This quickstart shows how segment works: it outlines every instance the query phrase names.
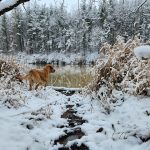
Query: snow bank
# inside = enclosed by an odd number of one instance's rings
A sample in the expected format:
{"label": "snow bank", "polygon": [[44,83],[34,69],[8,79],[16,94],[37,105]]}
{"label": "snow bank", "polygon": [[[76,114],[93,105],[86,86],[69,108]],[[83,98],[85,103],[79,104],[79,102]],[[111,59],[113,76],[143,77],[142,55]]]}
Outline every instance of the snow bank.
{"label": "snow bank", "polygon": [[[124,101],[115,104],[116,106],[113,112],[109,115],[102,112],[101,107],[99,101],[91,101],[91,96],[87,95],[87,96],[77,94],[69,97],[61,94],[58,92],[54,91],[51,87],[47,87],[46,90],[30,91],[24,90],[23,92],[26,97],[25,103],[23,106],[16,109],[13,108],[9,109],[1,104],[0,111],[0,129],[1,133],[0,140],[0,145],[2,150],[21,150],[25,149],[36,150],[57,150],[61,145],[54,145],[54,141],[63,135],[65,135],[65,130],[71,130],[67,127],[61,128],[58,127],[63,126],[67,126],[68,123],[66,119],[60,117],[66,110],[66,105],[74,105],[74,110],[77,111],[77,115],[88,121],[79,126],[85,134],[81,139],[76,139],[68,142],[66,146],[69,146],[76,142],[79,145],[83,143],[88,146],[92,150],[99,150],[99,148],[102,150],[127,150],[149,150],[149,146],[150,144],[149,140],[146,142],[142,142],[142,138],[149,136],[149,129],[148,125],[150,124],[149,114],[150,102],[150,98],[144,98],[140,99],[136,97],[130,96],[126,94],[124,96]],[[34,126],[32,129],[28,129],[27,126],[28,125]],[[102,130],[98,132],[101,127]],[[119,93],[117,97],[120,97]]]}
{"label": "snow bank", "polygon": [[53,53],[52,53],[48,55],[42,54],[34,54],[28,55],[24,53],[19,53],[17,56],[17,60],[22,63],[41,63],[39,62],[50,63],[65,63],[67,65],[73,64],[77,64],[81,62],[81,61],[85,61],[87,63],[85,64],[90,64],[92,61],[95,62],[99,56],[98,52],[95,52],[91,54],[91,53],[86,54],[86,57],[82,57],[84,56],[80,54],[71,53],[73,54],[55,53],[57,52]]}
{"label": "snow bank", "polygon": [[[30,92],[26,90],[23,91],[26,96],[25,102],[23,106],[19,107],[16,109],[13,108],[9,109],[2,104],[0,104],[0,129],[1,133],[0,140],[0,149],[5,150],[3,149],[10,150],[21,150],[25,149],[36,150],[52,150],[53,144],[50,144],[50,142],[58,138],[60,134],[64,134],[63,130],[56,127],[58,126],[67,124],[67,120],[61,119],[61,115],[65,110],[65,104],[68,100],[69,99],[65,96],[51,89],[51,87],[47,87],[47,89],[45,90],[32,91]],[[26,127],[30,125],[32,127],[34,127],[30,129]],[[41,119],[42,121],[39,120]]]}
{"label": "snow bank", "polygon": [[[80,101],[80,103],[81,107],[77,107],[77,111],[79,116],[84,117],[82,118],[89,121],[81,126],[82,131],[86,134],[80,139],[76,140],[77,143],[83,143],[89,146],[90,150],[121,150],[119,149],[126,150],[149,150],[149,146],[150,144],[149,140],[146,142],[142,142],[142,137],[145,138],[143,137],[149,136],[149,127],[147,126],[150,122],[150,120],[146,113],[146,112],[150,106],[150,98],[139,98],[125,94],[124,97],[125,101],[119,104],[120,105],[116,104],[115,110],[109,115],[104,114],[100,108],[101,106],[100,102],[96,101],[91,101],[90,97],[73,96],[71,97],[72,101]],[[101,132],[97,132],[101,127]],[[119,95],[117,96],[121,98]]]}
{"label": "snow bank", "polygon": [[1,112],[0,121],[0,132],[1,130],[0,144],[1,150],[6,150],[4,149],[11,150],[21,150],[26,148],[26,149],[30,147],[32,144],[32,150],[46,150],[43,146],[38,143],[34,142],[34,141],[33,137],[30,136],[28,131],[19,124],[19,120],[13,119],[15,118],[7,117],[2,113]]}
{"label": "snow bank", "polygon": [[145,58],[149,58],[150,56],[150,46],[146,45],[145,46],[141,46],[134,48],[134,53],[136,57],[140,59]]}

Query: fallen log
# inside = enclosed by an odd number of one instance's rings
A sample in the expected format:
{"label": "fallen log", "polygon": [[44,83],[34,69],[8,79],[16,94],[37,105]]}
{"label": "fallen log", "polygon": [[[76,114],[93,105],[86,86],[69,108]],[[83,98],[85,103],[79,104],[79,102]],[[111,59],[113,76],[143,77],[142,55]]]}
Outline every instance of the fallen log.
{"label": "fallen log", "polygon": [[53,87],[51,88],[59,92],[60,92],[65,95],[70,96],[76,93],[81,93],[82,92],[82,88],[73,88],[59,87]]}

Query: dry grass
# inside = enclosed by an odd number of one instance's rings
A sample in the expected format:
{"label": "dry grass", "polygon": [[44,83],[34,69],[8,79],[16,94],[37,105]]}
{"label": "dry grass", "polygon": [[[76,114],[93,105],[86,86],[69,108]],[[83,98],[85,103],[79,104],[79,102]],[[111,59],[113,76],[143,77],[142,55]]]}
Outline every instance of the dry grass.
{"label": "dry grass", "polygon": [[49,84],[55,86],[61,87],[80,88],[87,86],[87,85],[90,81],[91,80],[91,76],[90,73],[75,73],[73,74],[69,72],[65,72],[61,74],[52,74],[50,77],[50,79]]}
{"label": "dry grass", "polygon": [[24,96],[23,96],[21,91],[19,90],[21,89],[20,82],[16,77],[19,73],[20,67],[21,67],[20,65],[16,63],[15,59],[12,57],[11,57],[0,55],[0,80],[1,84],[0,89],[0,98],[3,104],[4,104],[9,108],[13,107],[17,108],[19,106],[24,104]]}
{"label": "dry grass", "polygon": [[141,44],[141,40],[137,38],[133,39],[135,40],[130,40],[125,43],[123,39],[119,36],[116,43],[112,46],[107,43],[103,44],[105,45],[100,49],[100,52],[105,54],[105,58],[101,58],[97,60],[95,67],[92,81],[88,86],[88,92],[94,93],[95,97],[100,100],[105,109],[109,109],[111,101],[115,100],[116,102],[116,99],[113,94],[113,91],[116,90],[129,93],[130,94],[138,95],[139,94],[146,94],[145,90],[150,87],[150,60],[138,60],[135,56],[133,50],[133,49]]}

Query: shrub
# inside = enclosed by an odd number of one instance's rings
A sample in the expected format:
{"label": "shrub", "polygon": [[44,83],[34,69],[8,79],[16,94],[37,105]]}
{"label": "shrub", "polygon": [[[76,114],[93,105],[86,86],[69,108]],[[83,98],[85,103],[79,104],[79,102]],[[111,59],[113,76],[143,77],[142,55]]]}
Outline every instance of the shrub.
{"label": "shrub", "polygon": [[19,75],[20,66],[17,64],[13,58],[8,58],[10,57],[1,55],[0,62],[0,81],[1,85],[0,88],[0,101],[8,107],[17,107],[23,104],[24,102],[24,97],[20,89],[21,89],[20,82],[16,77]]}
{"label": "shrub", "polygon": [[97,61],[95,66],[94,68],[93,79],[89,85],[88,86],[88,92],[91,92],[93,95],[93,97],[98,99],[104,107],[103,108],[109,112],[111,103],[113,103],[117,101],[117,99],[114,94],[115,91],[121,91],[121,93],[125,93],[137,95],[138,94],[147,94],[147,92],[146,92],[150,85],[149,77],[150,73],[150,61],[149,59],[143,60],[139,60],[135,57],[133,49],[138,46],[142,44],[140,38],[139,40],[136,36],[134,40],[129,40],[125,43],[122,37],[118,36],[117,39],[116,43],[112,46],[107,43],[106,42],[100,50],[100,54],[104,53],[105,54],[105,58],[100,57]]}

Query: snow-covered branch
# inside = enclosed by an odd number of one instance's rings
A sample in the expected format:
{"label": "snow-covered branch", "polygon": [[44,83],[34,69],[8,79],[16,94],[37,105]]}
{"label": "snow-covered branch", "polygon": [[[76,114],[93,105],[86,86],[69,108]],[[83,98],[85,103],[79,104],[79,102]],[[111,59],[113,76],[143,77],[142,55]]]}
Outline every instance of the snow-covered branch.
{"label": "snow-covered branch", "polygon": [[133,12],[134,13],[135,13],[148,1],[146,0],[138,6]]}
{"label": "snow-covered branch", "polygon": [[136,10],[136,12],[148,1],[146,0],[142,3],[141,2],[141,6],[140,4],[139,6]]}
{"label": "snow-covered branch", "polygon": [[0,0],[0,16],[4,14],[4,13],[9,11],[21,4],[28,1],[30,0],[7,0],[3,1],[5,0]]}
{"label": "snow-covered branch", "polygon": [[51,88],[62,93],[65,95],[72,95],[77,92],[77,93],[81,93],[82,92],[82,88],[73,88],[59,87],[53,87]]}

